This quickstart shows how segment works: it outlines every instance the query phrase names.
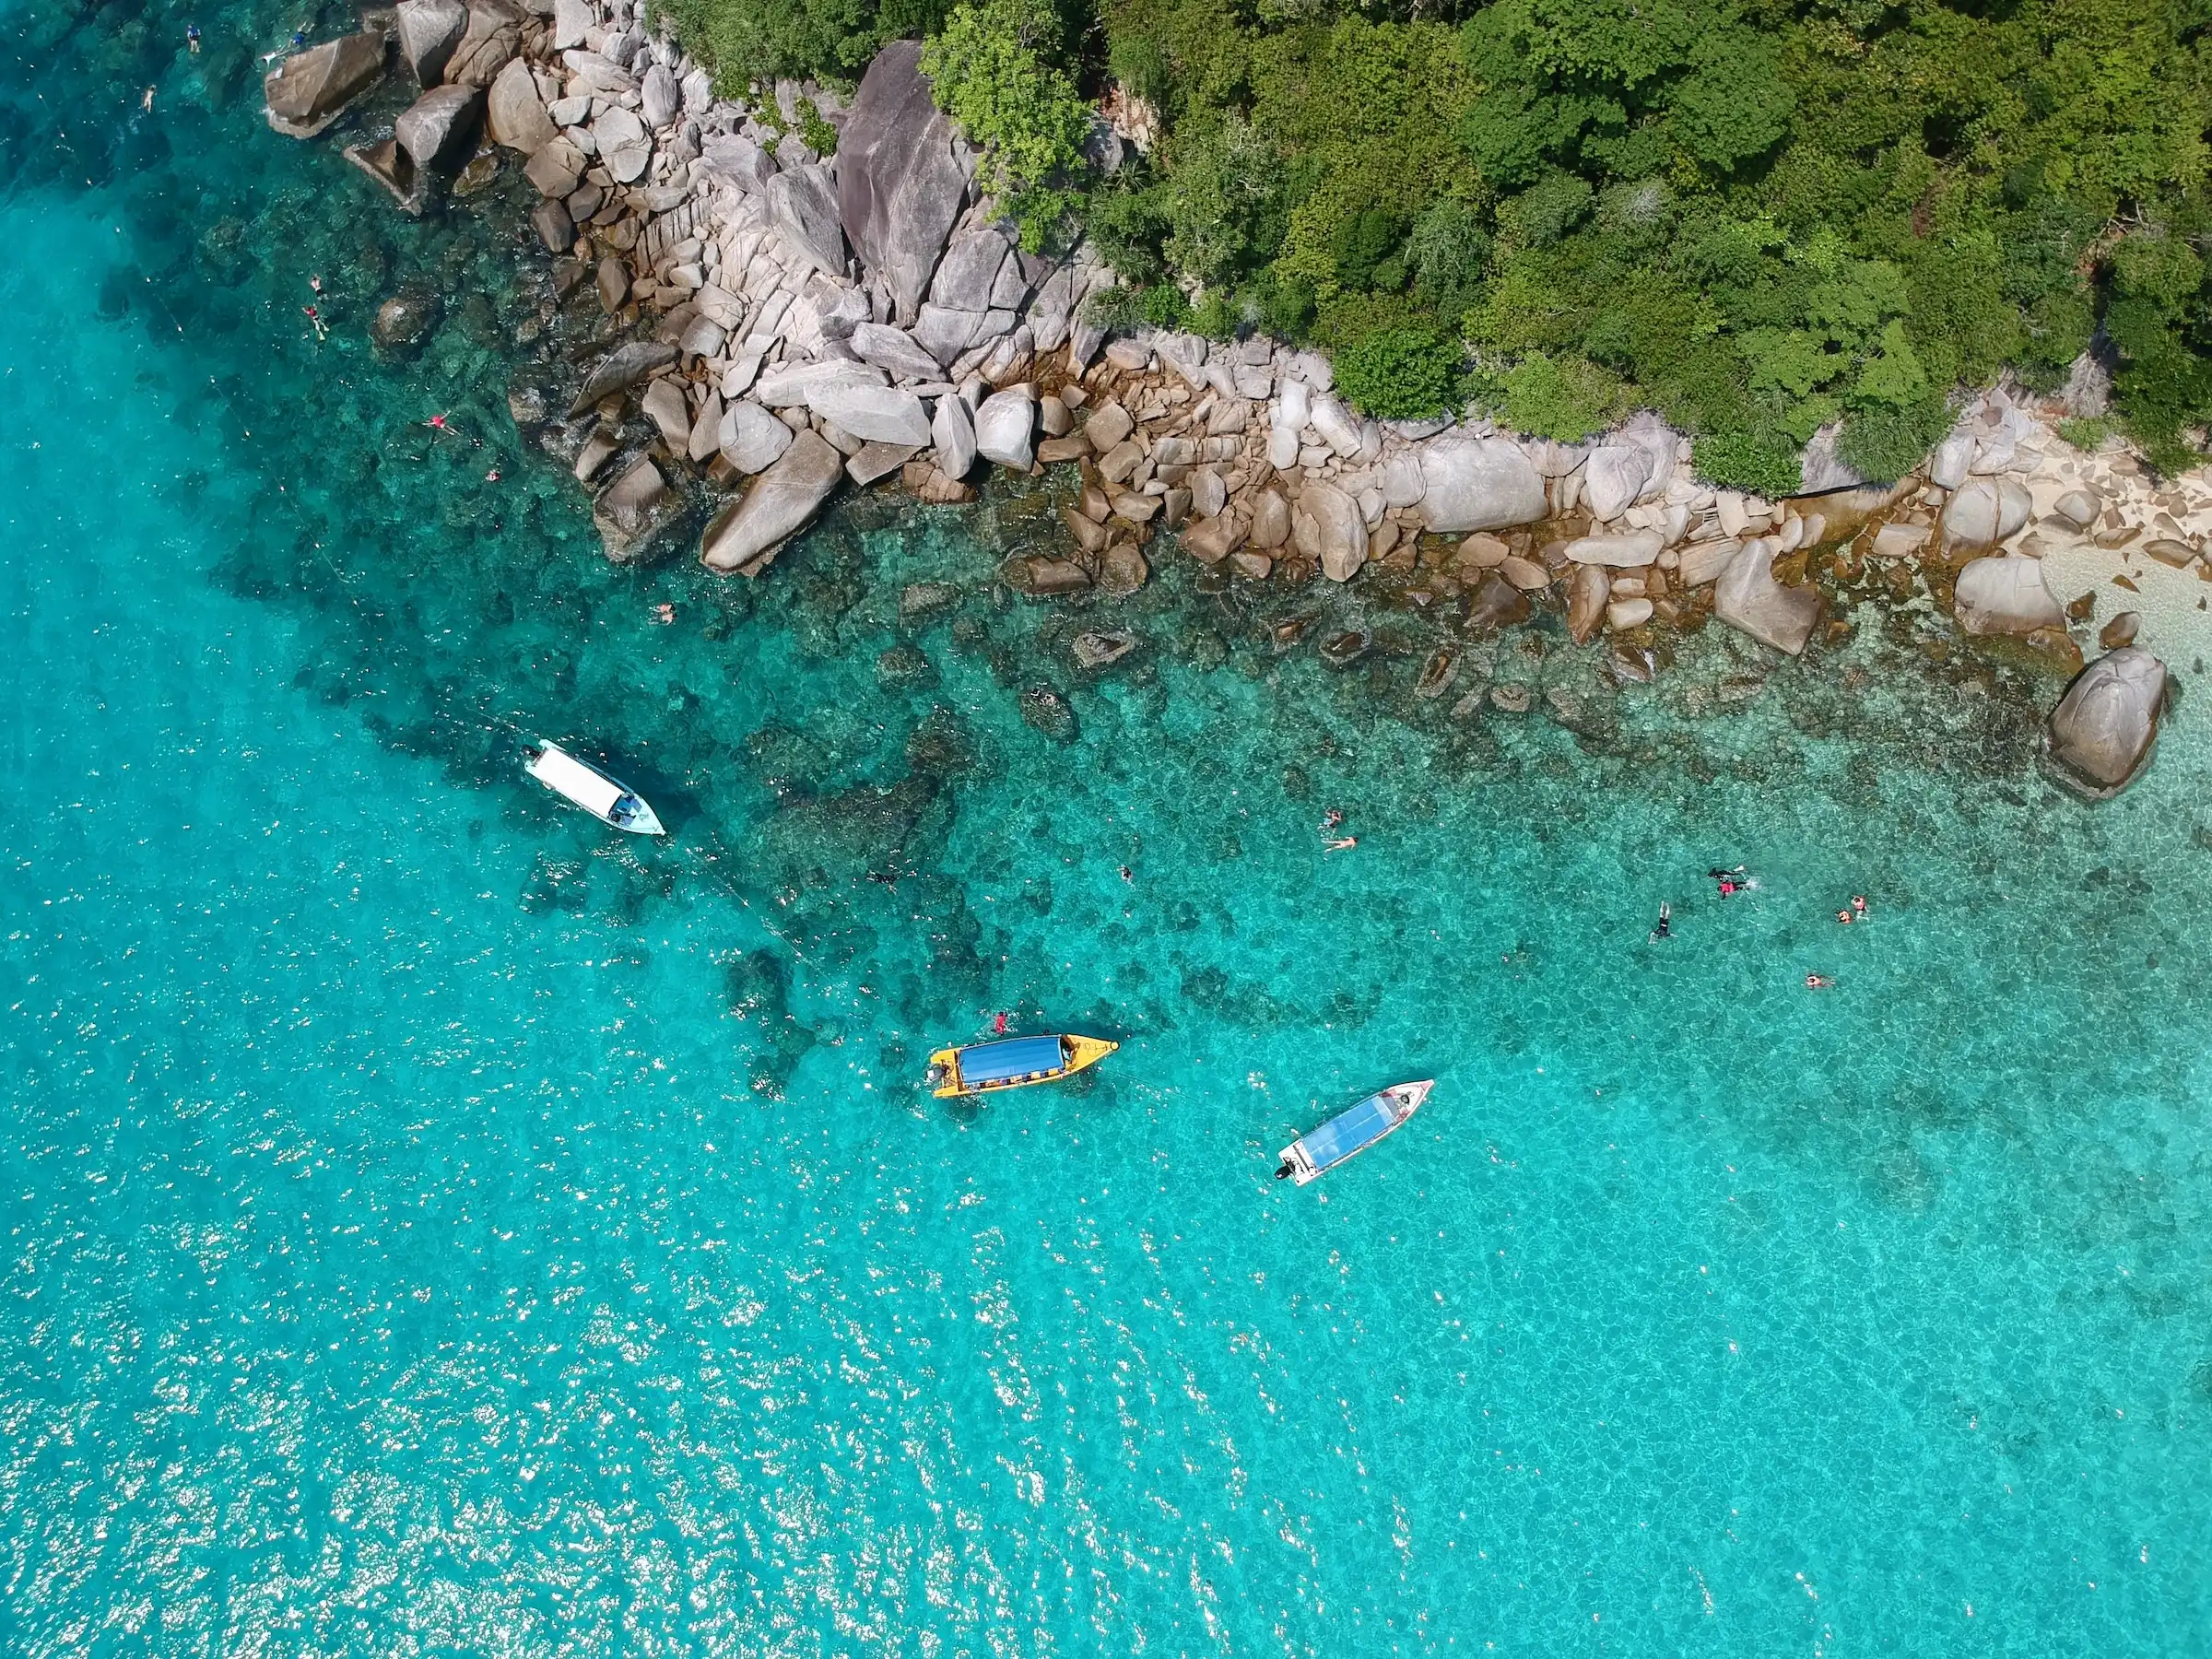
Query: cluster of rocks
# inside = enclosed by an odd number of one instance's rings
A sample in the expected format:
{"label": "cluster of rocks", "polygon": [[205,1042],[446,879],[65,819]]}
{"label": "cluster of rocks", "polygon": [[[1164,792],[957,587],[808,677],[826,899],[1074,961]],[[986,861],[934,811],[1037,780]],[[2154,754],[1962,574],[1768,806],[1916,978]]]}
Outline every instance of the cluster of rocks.
{"label": "cluster of rocks", "polygon": [[[2082,667],[2072,629],[2089,615],[2053,574],[2088,554],[2212,574],[2197,549],[2212,525],[2212,490],[2155,484],[2124,452],[2086,456],[2052,435],[2044,415],[2000,388],[1975,403],[1919,477],[1888,487],[1854,482],[1816,444],[1806,482],[1842,485],[1772,502],[1697,479],[1688,441],[1649,414],[1586,444],[1521,439],[1477,418],[1379,423],[1347,406],[1324,358],[1257,338],[1230,343],[1158,332],[1112,339],[1084,318],[1083,300],[1114,279],[1085,246],[1060,259],[1029,254],[975,187],[975,156],[933,102],[912,41],[885,47],[850,100],[785,81],[750,104],[715,98],[707,72],[644,28],[635,0],[403,0],[359,32],[288,58],[266,77],[270,123],[299,136],[322,131],[382,76],[392,42],[421,90],[386,135],[346,152],[415,212],[445,178],[512,151],[539,195],[532,218],[562,301],[600,308],[608,347],[559,414],[524,398],[514,410],[595,489],[594,516],[610,558],[638,558],[683,516],[690,482],[725,496],[699,544],[708,570],[757,576],[841,487],[895,478],[925,502],[968,500],[982,470],[1029,476],[1072,465],[1065,550],[1014,558],[1005,578],[1031,597],[1135,591],[1166,533],[1217,582],[1349,583],[1371,566],[1427,578],[1417,597],[1462,605],[1467,629],[1497,628],[1553,606],[1578,643],[1608,634],[1630,652],[1710,618],[1794,656],[1830,620],[1819,580],[1892,562],[1916,568],[1971,634],[2018,636],[2047,660]],[[2101,630],[2108,655],[2069,690],[2049,732],[2053,773],[2088,794],[2122,788],[2150,753],[2168,682],[2125,612]],[[818,155],[804,134],[834,129],[834,154]]]}

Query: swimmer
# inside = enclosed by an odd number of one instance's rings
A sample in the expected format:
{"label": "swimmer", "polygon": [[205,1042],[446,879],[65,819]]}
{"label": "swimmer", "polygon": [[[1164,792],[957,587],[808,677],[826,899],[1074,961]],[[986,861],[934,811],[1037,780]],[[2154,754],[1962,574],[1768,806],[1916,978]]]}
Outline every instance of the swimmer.
{"label": "swimmer", "polygon": [[1671,907],[1667,901],[1662,901],[1656,926],[1651,931],[1647,943],[1671,939]]}
{"label": "swimmer", "polygon": [[1848,909],[1840,910],[1835,913],[1837,921],[1841,924],[1848,925],[1852,924],[1854,919],[1853,912]]}
{"label": "swimmer", "polygon": [[323,286],[319,275],[311,275],[309,281],[311,290],[319,295],[323,292]]}
{"label": "swimmer", "polygon": [[1358,844],[1356,837],[1345,837],[1324,841],[1324,851],[1332,852],[1355,848]]}
{"label": "swimmer", "polygon": [[1342,823],[1344,815],[1340,809],[1330,808],[1326,811],[1319,827],[1320,832],[1325,835],[1334,830]]}
{"label": "swimmer", "polygon": [[[500,473],[495,468],[488,471],[485,477],[487,483],[496,483],[500,481]],[[663,620],[673,620],[672,617],[663,618]]]}
{"label": "swimmer", "polygon": [[199,52],[201,43],[200,31],[196,23],[188,23],[185,33],[189,53],[196,55]]}
{"label": "swimmer", "polygon": [[1000,1012],[994,1015],[994,1032],[997,1035],[1006,1034],[1008,1028],[1007,1015],[1004,1012]]}
{"label": "swimmer", "polygon": [[1119,874],[1124,881],[1133,883],[1134,877],[1132,867],[1124,864],[1119,866]]}
{"label": "swimmer", "polygon": [[447,415],[442,412],[429,418],[423,424],[433,431],[443,432],[448,430]]}
{"label": "swimmer", "polygon": [[1818,989],[1832,988],[1835,982],[1834,979],[1815,973],[1807,973],[1805,982],[1807,988]]}
{"label": "swimmer", "polygon": [[303,314],[308,318],[315,332],[318,341],[327,338],[327,327],[315,306],[302,306]]}
{"label": "swimmer", "polygon": [[1868,913],[1867,901],[1864,896],[1853,896],[1851,902],[1852,911],[1861,919],[1865,919]]}
{"label": "swimmer", "polygon": [[143,112],[151,112],[154,107],[156,89],[153,86],[148,86],[145,90],[142,97],[141,105]]}
{"label": "swimmer", "polygon": [[673,605],[667,602],[661,602],[653,607],[653,614],[657,622],[662,625],[671,625],[675,620],[675,612]]}

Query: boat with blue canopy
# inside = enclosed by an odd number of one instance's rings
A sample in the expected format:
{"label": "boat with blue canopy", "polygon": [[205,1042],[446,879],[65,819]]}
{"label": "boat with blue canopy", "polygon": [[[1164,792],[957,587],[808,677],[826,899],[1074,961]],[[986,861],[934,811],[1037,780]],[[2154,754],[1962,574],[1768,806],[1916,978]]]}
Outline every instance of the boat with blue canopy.
{"label": "boat with blue canopy", "polygon": [[1401,1127],[1424,1102],[1433,1087],[1433,1079],[1394,1085],[1368,1097],[1318,1128],[1303,1135],[1282,1150],[1276,1179],[1292,1178],[1301,1186],[1359,1153]]}
{"label": "boat with blue canopy", "polygon": [[927,1079],[935,1096],[949,1098],[990,1092],[1059,1079],[1091,1065],[1119,1046],[1113,1041],[1077,1035],[1044,1035],[1007,1039],[933,1053]]}

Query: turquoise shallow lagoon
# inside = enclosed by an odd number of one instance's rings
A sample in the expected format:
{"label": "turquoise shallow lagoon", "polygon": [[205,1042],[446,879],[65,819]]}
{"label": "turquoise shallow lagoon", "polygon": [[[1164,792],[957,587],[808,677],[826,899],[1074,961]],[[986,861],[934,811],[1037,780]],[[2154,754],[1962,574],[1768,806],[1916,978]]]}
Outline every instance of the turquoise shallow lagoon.
{"label": "turquoise shallow lagoon", "polygon": [[[2211,752],[2195,675],[2147,781],[2091,812],[2036,775],[2027,681],[1921,668],[1907,637],[1869,619],[1848,656],[1769,670],[1714,637],[1580,740],[1542,716],[1455,724],[1407,693],[1418,655],[1335,676],[1166,574],[1119,614],[1147,644],[1103,677],[1073,668],[1070,618],[993,598],[996,524],[862,503],[748,587],[605,565],[573,488],[504,421],[509,335],[537,301],[493,202],[407,227],[334,153],[262,131],[251,63],[307,13],[201,14],[210,51],[183,58],[181,13],[112,7],[68,26],[12,8],[0,206],[0,708],[8,826],[0,900],[0,1636],[21,1654],[2199,1653],[2212,1630]],[[916,1087],[928,1048],[985,1031],[994,1010],[1124,1042],[1085,1079],[954,1112]],[[606,753],[677,821],[668,846],[617,845],[519,777],[520,739],[543,732]],[[1277,1147],[1380,1082],[1434,1075],[1431,1104],[1391,1143],[1303,1192],[1269,1179]],[[380,362],[363,326],[381,294],[427,276],[454,298],[423,358]],[[1041,682],[1068,699],[1072,742],[1023,722],[1019,693]],[[903,586],[955,583],[958,602],[902,626]],[[1762,886],[1723,903],[1699,877],[1741,860]],[[334,334],[319,347],[297,312],[320,274]],[[1360,845],[1324,854],[1314,824],[1334,805]],[[1830,914],[1855,891],[1876,920],[1845,933]],[[1659,900],[1676,901],[1676,939],[1645,941]]]}

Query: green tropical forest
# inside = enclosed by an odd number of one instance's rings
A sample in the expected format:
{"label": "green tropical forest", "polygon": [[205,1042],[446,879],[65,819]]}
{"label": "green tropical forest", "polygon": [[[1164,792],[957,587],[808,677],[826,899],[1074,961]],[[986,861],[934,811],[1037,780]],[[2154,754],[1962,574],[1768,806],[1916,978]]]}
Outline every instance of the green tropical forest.
{"label": "green tropical forest", "polygon": [[[2206,128],[2212,124],[2212,0],[1382,0],[1366,6],[1299,0],[665,0],[666,14],[730,92],[778,76],[851,85],[883,41],[921,34],[936,100],[988,155],[985,179],[1036,248],[1087,235],[1123,276],[1100,321],[1272,335],[1328,349],[1346,394],[1372,414],[1410,418],[1475,401],[1520,431],[1573,441],[1649,406],[1694,436],[1705,477],[1773,494],[1794,487],[1801,446],[1840,419],[1841,458],[1870,477],[1909,471],[1948,427],[1952,394],[2010,371],[2033,390],[2055,390],[2091,348],[2113,368],[2112,422],[2169,472],[2194,465],[2212,404]],[[1147,144],[1109,174],[1084,160],[1093,106],[1104,101]]]}

